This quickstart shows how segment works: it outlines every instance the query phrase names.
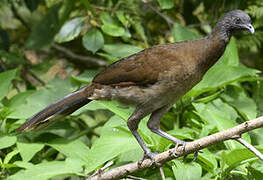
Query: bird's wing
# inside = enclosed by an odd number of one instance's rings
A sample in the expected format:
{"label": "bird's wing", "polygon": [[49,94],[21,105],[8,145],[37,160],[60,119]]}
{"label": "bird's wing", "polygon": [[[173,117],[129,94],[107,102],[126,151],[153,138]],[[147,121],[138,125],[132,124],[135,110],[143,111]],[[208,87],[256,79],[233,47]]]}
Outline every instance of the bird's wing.
{"label": "bird's wing", "polygon": [[[94,78],[92,82],[96,83],[115,86],[146,85],[153,84],[158,81],[159,75],[161,73],[169,70],[170,66],[165,65],[172,61],[176,63],[176,51],[170,49],[172,46],[162,45],[158,45],[160,46],[155,46],[149,49],[145,50],[133,55],[122,59],[112,64]],[[173,52],[173,54],[170,53]]]}

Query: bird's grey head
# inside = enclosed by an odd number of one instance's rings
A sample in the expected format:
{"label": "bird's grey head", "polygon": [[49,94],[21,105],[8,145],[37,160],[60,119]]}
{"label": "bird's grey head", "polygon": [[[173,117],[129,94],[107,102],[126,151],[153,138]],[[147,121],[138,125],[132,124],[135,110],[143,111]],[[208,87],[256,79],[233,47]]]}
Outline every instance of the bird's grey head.
{"label": "bird's grey head", "polygon": [[242,30],[247,30],[251,32],[252,34],[254,33],[254,29],[251,23],[251,19],[248,14],[241,10],[232,10],[224,15],[218,22],[216,25],[215,30],[219,30],[222,34],[220,35],[226,36],[229,38],[231,37],[232,33],[232,32]]}

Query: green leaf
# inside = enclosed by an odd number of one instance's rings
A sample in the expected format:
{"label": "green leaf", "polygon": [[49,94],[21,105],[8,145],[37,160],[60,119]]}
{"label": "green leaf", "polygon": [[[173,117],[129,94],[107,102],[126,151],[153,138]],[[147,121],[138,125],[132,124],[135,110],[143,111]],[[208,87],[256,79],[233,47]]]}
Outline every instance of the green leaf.
{"label": "green leaf", "polygon": [[[234,149],[229,152],[226,152],[222,154],[223,160],[228,164],[226,165],[232,166],[234,165],[250,159],[252,160],[252,159],[256,158],[255,154],[253,153],[249,150],[245,148],[237,148],[239,149]],[[257,148],[262,154],[263,150],[262,148],[261,148]]]}
{"label": "green leaf", "polygon": [[184,127],[179,129],[175,128],[177,129],[173,129],[167,132],[169,133],[169,134],[179,139],[193,139],[193,138],[195,134],[195,131],[194,133],[193,129],[188,128]]}
{"label": "green leaf", "polygon": [[[98,166],[115,157],[121,154],[122,153],[130,151],[136,149],[140,149],[139,145],[138,144],[133,136],[127,128],[126,123],[121,119],[116,116],[114,116],[106,123],[101,131],[102,133],[100,137],[97,141],[95,141],[87,156],[88,156],[89,160],[86,171],[89,172],[93,170],[98,167]],[[143,154],[142,149],[141,152]]]}
{"label": "green leaf", "polygon": [[31,162],[20,161],[16,161],[12,164],[14,164],[19,167],[26,169],[28,169],[34,167],[34,164],[30,163]]}
{"label": "green leaf", "polygon": [[83,36],[82,41],[83,46],[88,50],[92,51],[94,53],[98,50],[103,47],[104,43],[104,39],[102,34],[99,30],[95,29],[89,29],[87,33]]}
{"label": "green leaf", "polygon": [[58,34],[57,35],[55,40],[60,43],[65,42],[71,41],[72,40],[78,36],[82,30],[83,27],[85,23],[85,18],[81,17],[77,17],[65,23],[61,28]]}
{"label": "green leaf", "polygon": [[23,161],[27,162],[31,160],[35,154],[41,150],[42,148],[43,150],[44,144],[36,143],[29,143],[21,142],[17,142],[17,147],[23,160]]}
{"label": "green leaf", "polygon": [[3,163],[6,164],[8,164],[11,159],[20,152],[18,151],[20,150],[16,149],[10,152],[6,155]]}
{"label": "green leaf", "polygon": [[238,82],[240,78],[246,77],[257,76],[258,70],[248,68],[240,64],[239,61],[236,44],[234,39],[232,39],[227,47],[225,52],[224,54],[214,66],[210,68],[206,74],[204,76],[201,82],[197,84],[194,88],[187,93],[185,97],[195,97],[203,93],[226,85],[234,82]]}
{"label": "green leaf", "polygon": [[213,66],[218,68],[211,68],[205,75],[200,83],[199,83],[190,91],[188,93],[195,97],[199,95],[204,92],[218,88],[231,83],[236,82],[243,77],[254,76],[256,75],[258,71],[253,69],[248,68],[242,65],[238,67],[229,66],[227,67],[221,65],[215,66]]}
{"label": "green leaf", "polygon": [[202,171],[202,170],[201,166],[197,163],[193,162],[189,163],[184,163],[179,160],[173,160],[174,165],[172,167],[173,172],[176,179],[177,180],[197,180],[201,179]]}
{"label": "green leaf", "polygon": [[24,104],[24,103],[28,97],[34,93],[36,92],[32,90],[31,90],[23,92],[17,94],[10,99],[9,101],[5,102],[5,106],[10,107],[16,107],[22,104]]}
{"label": "green leaf", "polygon": [[86,70],[81,74],[77,76],[72,76],[72,80],[79,82],[83,84],[87,84],[91,83],[91,82],[96,75],[101,71],[97,70],[93,70],[89,69],[91,70]]}
{"label": "green leaf", "polygon": [[17,140],[17,137],[16,136],[12,136],[1,134],[0,137],[0,149],[3,149],[11,146],[15,144]]}
{"label": "green leaf", "polygon": [[83,163],[83,164],[88,162],[88,156],[89,148],[84,143],[77,139],[77,140],[72,141],[67,139],[61,138],[57,139],[55,139],[47,144],[63,154],[69,158],[75,159],[78,160]]}
{"label": "green leaf", "polygon": [[111,36],[115,37],[119,37],[125,35],[125,29],[121,26],[120,26],[118,22],[115,18],[111,17],[111,15],[107,12],[103,12],[100,17],[103,23],[102,27],[101,28],[104,33]]}
{"label": "green leaf", "polygon": [[83,109],[80,109],[73,113],[73,115],[77,115],[83,112],[84,111],[88,110],[92,111],[106,109],[101,103],[98,102],[100,101],[94,101],[96,100],[92,101],[85,106],[84,107]]}
{"label": "green leaf", "polygon": [[255,162],[257,163],[254,163],[250,166],[248,168],[249,173],[251,173],[253,177],[253,179],[257,180],[261,180],[263,176],[263,168],[261,163],[259,162]]}
{"label": "green leaf", "polygon": [[100,18],[104,25],[105,24],[114,25],[118,25],[118,22],[112,17],[111,16],[108,12],[102,12],[101,16],[100,17]]}
{"label": "green leaf", "polygon": [[[238,125],[235,120],[238,116],[235,110],[227,104],[223,103],[221,99],[215,99],[215,100],[211,102],[206,104],[200,103],[193,103],[198,115],[199,115],[204,122],[206,124],[215,125],[219,131],[222,131],[233,127],[237,125]],[[243,146],[238,143],[234,141],[225,141],[224,144],[230,149],[240,148]],[[249,142],[250,142],[250,137],[246,134],[244,134],[243,137],[245,139]]]}
{"label": "green leaf", "polygon": [[175,23],[173,28],[173,32],[174,42],[178,42],[186,40],[192,40],[197,39],[201,37],[202,36],[185,27],[180,25],[181,24]]}
{"label": "green leaf", "polygon": [[147,44],[147,37],[145,33],[145,30],[141,22],[137,20],[130,19],[132,25],[136,32],[141,38],[144,42],[145,43]]}
{"label": "green leaf", "polygon": [[8,177],[8,180],[16,180],[20,179],[33,180],[46,180],[59,175],[77,174],[83,170],[82,165],[78,160],[74,159],[66,159],[66,161],[57,161],[43,162],[39,164],[32,166],[27,166],[29,167],[25,170],[21,170],[13,175]]}
{"label": "green leaf", "polygon": [[9,63],[16,64],[20,64],[24,63],[24,59],[23,58],[21,59],[20,55],[17,53],[10,53],[6,51],[2,50],[0,50],[0,57],[4,60],[5,60]]}
{"label": "green leaf", "polygon": [[58,3],[50,8],[47,12],[43,19],[37,24],[33,27],[32,31],[26,43],[26,47],[30,49],[38,50],[46,48],[50,46],[53,41],[54,37],[59,30],[60,26],[59,27],[59,22],[58,13],[60,8],[62,4],[60,3]]}
{"label": "green leaf", "polygon": [[226,66],[238,66],[240,65],[239,61],[238,50],[235,38],[231,38],[231,39],[222,57],[218,62],[218,64],[222,63],[223,64]]}
{"label": "green leaf", "polygon": [[257,114],[257,108],[256,104],[251,98],[246,95],[243,89],[244,88],[239,87],[239,88],[233,86],[229,86],[226,90],[227,91],[220,96],[230,105],[235,108],[238,113],[246,120],[248,120],[256,118]]}
{"label": "green leaf", "polygon": [[199,153],[197,159],[198,157],[198,162],[199,160],[202,164],[202,168],[212,173],[214,172],[214,170],[218,168],[218,162],[217,162],[215,154],[210,152],[208,149],[202,149],[202,153]]}
{"label": "green leaf", "polygon": [[89,1],[90,0],[79,0],[83,3],[81,4],[84,4],[87,9],[90,10],[94,17],[96,14],[94,10]]}
{"label": "green leaf", "polygon": [[11,113],[7,116],[10,118],[18,119],[22,119],[27,118],[32,115],[32,106],[28,108],[26,107],[31,105],[27,103],[28,99],[26,99],[35,93],[37,92],[33,91],[26,91],[21,93],[20,93],[12,97],[6,104],[6,106],[10,109]]}
{"label": "green leaf", "polygon": [[101,28],[104,33],[111,36],[115,37],[119,37],[125,35],[125,29],[119,26],[106,24],[107,25],[103,25]]}
{"label": "green leaf", "polygon": [[120,104],[116,101],[96,101],[107,109],[111,111],[115,114],[122,118],[122,119],[127,120],[132,112],[133,110],[133,108],[131,107],[125,109],[120,107]]}
{"label": "green leaf", "polygon": [[[106,44],[105,46],[104,44],[103,51],[105,51],[109,56],[111,61],[115,61],[122,58],[132,55],[143,50],[144,49],[136,46],[135,46],[127,44]],[[100,53],[99,55],[101,55]]]}
{"label": "green leaf", "polygon": [[174,0],[158,0],[159,3],[162,9],[170,9],[174,7]]}
{"label": "green leaf", "polygon": [[263,90],[263,81],[259,82],[257,82],[257,83],[254,90],[253,94],[253,98],[256,103],[257,107],[257,110],[258,116],[263,116],[263,92],[262,94]]}
{"label": "green leaf", "polygon": [[[143,152],[139,145],[133,136],[131,132],[127,129],[126,121],[131,114],[135,109],[131,107],[129,108],[125,108],[121,105],[114,101],[108,102],[110,101],[94,101],[97,102],[114,113],[117,116],[114,116],[106,123],[101,131],[101,135],[99,139],[95,142],[90,151],[88,157],[90,158],[87,166],[88,168],[87,170],[88,172],[93,170],[100,165],[109,160],[119,155],[125,156],[123,154],[133,151],[141,152],[136,157],[142,156]],[[146,123],[149,117],[148,115],[147,117],[143,119],[139,125],[139,132],[148,147],[157,145],[156,146],[158,150],[159,143],[156,139],[160,140],[160,136],[156,135],[150,131],[147,127]],[[107,149],[107,151],[104,150]]]}
{"label": "green leaf", "polygon": [[17,70],[15,69],[13,70],[11,70],[1,73],[0,74],[0,101],[6,96],[11,86],[12,80],[15,78]]}
{"label": "green leaf", "polygon": [[129,22],[128,21],[125,16],[124,12],[122,11],[117,11],[115,12],[119,21],[126,27],[128,27]]}
{"label": "green leaf", "polygon": [[[48,89],[44,89],[37,91],[32,91],[21,93],[11,99],[11,102],[8,107],[9,107],[12,112],[8,115],[8,118],[21,119],[26,119],[30,117],[34,114],[38,112],[47,106],[66,95],[74,91],[77,87],[72,85],[70,80],[68,79],[69,80],[54,79],[47,85]],[[58,87],[64,87],[62,88],[56,88]]]}

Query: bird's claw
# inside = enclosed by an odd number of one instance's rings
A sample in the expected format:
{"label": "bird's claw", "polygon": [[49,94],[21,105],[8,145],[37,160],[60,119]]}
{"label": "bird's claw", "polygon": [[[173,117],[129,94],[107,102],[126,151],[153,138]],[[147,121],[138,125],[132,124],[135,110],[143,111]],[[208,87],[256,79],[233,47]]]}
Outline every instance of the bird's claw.
{"label": "bird's claw", "polygon": [[203,151],[199,150],[197,150],[194,155],[194,157],[193,161],[195,161],[197,159],[198,155],[198,153],[203,153]]}
{"label": "bird's claw", "polygon": [[146,159],[150,159],[151,161],[151,166],[154,164],[158,167],[161,165],[155,161],[155,156],[159,154],[158,153],[146,152],[145,152],[143,156],[138,162],[138,166],[141,166],[142,162]]}
{"label": "bird's claw", "polygon": [[[198,150],[199,151],[195,151],[193,160],[191,161],[194,162],[197,158],[199,153],[204,153],[202,151]],[[187,154],[185,155],[184,156],[183,161],[185,161],[188,154]]]}
{"label": "bird's claw", "polygon": [[179,146],[182,146],[182,151],[184,154],[185,150],[186,142],[182,141],[178,141],[180,142],[177,142],[175,148],[174,147],[174,152],[173,153],[174,157],[178,157],[178,153],[177,150]]}

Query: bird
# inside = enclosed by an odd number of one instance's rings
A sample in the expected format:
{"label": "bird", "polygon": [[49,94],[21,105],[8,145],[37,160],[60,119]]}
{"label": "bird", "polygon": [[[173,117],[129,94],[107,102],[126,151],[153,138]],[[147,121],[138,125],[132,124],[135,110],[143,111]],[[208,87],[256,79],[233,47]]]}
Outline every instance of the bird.
{"label": "bird", "polygon": [[94,78],[91,83],[53,103],[34,115],[15,131],[20,132],[31,129],[38,129],[45,126],[54,121],[70,114],[93,100],[116,100],[121,103],[136,107],[134,111],[127,120],[127,125],[129,129],[138,142],[144,153],[143,159],[147,158],[154,162],[156,153],[153,153],[146,145],[138,132],[138,126],[141,120],[148,115],[150,115],[147,125],[151,131],[173,142],[177,146],[181,145],[184,147],[186,142],[172,136],[160,129],[160,122],[164,114],[169,111],[173,104],[203,79],[202,78],[208,70],[211,67],[218,61],[223,54],[234,32],[246,30],[253,34],[254,28],[251,23],[251,19],[249,15],[243,11],[238,9],[227,12],[223,17],[219,19],[215,26],[209,34],[200,39],[184,41],[153,46],[127,57],[121,59],[110,65],[97,75]]}

